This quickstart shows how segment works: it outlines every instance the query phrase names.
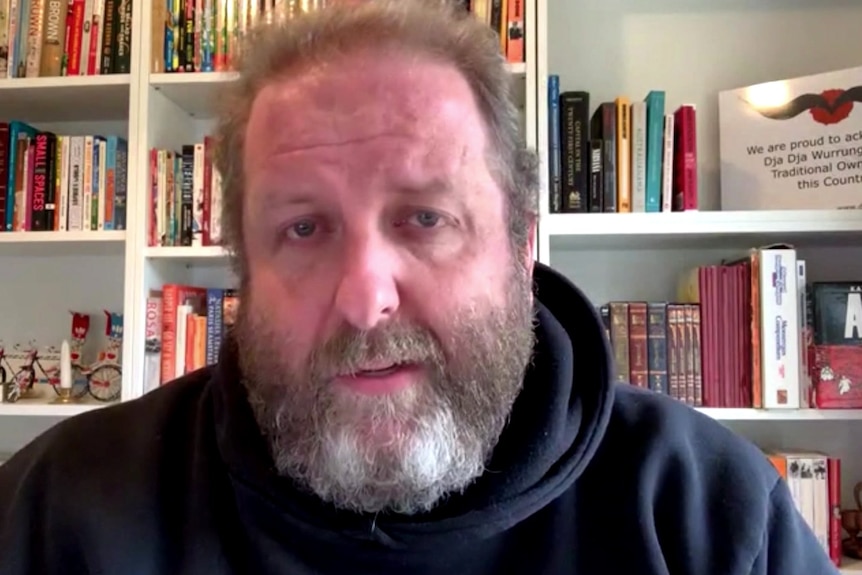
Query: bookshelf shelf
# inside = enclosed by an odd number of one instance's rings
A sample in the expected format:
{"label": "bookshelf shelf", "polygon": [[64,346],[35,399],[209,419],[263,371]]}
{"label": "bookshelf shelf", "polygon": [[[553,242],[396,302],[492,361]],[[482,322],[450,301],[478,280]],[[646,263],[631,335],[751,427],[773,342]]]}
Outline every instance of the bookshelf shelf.
{"label": "bookshelf shelf", "polygon": [[82,402],[74,404],[55,404],[47,403],[45,399],[35,400],[22,400],[15,403],[0,403],[0,417],[4,416],[51,417],[68,417],[96,409],[102,408],[113,404],[105,403],[99,403],[83,400]]}
{"label": "bookshelf shelf", "polygon": [[227,251],[219,246],[189,247],[184,246],[168,247],[158,246],[160,247],[147,247],[144,251],[144,256],[148,259],[186,260],[191,261],[210,261],[223,259],[227,257]]}
{"label": "bookshelf shelf", "polygon": [[208,118],[213,116],[215,99],[218,89],[223,85],[236,79],[238,74],[231,72],[200,72],[196,73],[162,73],[149,75],[149,83],[150,87],[161,93],[192,117],[197,118]]}
{"label": "bookshelf shelf", "polygon": [[862,409],[807,409],[793,410],[737,408],[696,408],[699,412],[720,421],[766,421],[770,422],[789,421],[821,421],[825,422],[848,421],[862,421]]}
{"label": "bookshelf shelf", "polygon": [[862,560],[856,560],[845,557],[842,565],[839,571],[844,575],[855,575],[862,574]]}
{"label": "bookshelf shelf", "polygon": [[125,248],[126,231],[58,231],[36,232],[0,232],[0,255],[6,256],[67,255],[99,255],[122,254]]}
{"label": "bookshelf shelf", "polygon": [[852,241],[862,240],[862,210],[780,210],[776,211],[706,211],[696,212],[551,214],[543,217],[541,224],[551,243],[551,249],[671,249],[713,247],[743,248],[776,242],[824,246],[840,246]]}
{"label": "bookshelf shelf", "polygon": [[23,119],[30,122],[45,122],[127,120],[129,113],[130,75],[126,74],[109,75],[0,79],[0,120]]}
{"label": "bookshelf shelf", "polygon": [[[213,116],[214,110],[213,104],[218,90],[221,86],[236,79],[238,74],[231,72],[201,72],[187,73],[149,73],[149,83],[150,87],[161,93],[192,117],[197,118],[209,118]],[[513,77],[523,83],[523,79],[526,75],[527,67],[525,63],[508,64],[509,70]]]}

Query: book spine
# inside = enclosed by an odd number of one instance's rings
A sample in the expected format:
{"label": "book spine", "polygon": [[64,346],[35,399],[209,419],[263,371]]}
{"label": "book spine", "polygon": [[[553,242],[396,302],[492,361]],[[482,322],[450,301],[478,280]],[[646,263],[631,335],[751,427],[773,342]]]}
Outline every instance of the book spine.
{"label": "book spine", "polygon": [[46,208],[46,203],[49,174],[49,164],[50,160],[48,140],[49,136],[46,132],[41,132],[36,135],[34,143],[34,156],[32,198],[30,205],[30,222],[32,231],[47,231]]}
{"label": "book spine", "polygon": [[602,160],[603,148],[601,139],[591,139],[589,142],[589,159],[590,163],[589,178],[589,187],[588,208],[590,212],[603,212]]}
{"label": "book spine", "polygon": [[[109,74],[113,73],[114,65],[114,41],[116,36],[117,24],[117,4],[119,0],[105,0],[99,57],[98,63],[100,74]],[[155,11],[153,16],[155,18]]]}
{"label": "book spine", "polygon": [[800,409],[799,379],[799,362],[797,298],[796,289],[796,253],[794,249],[760,249],[760,287],[763,388],[763,408]]}
{"label": "book spine", "polygon": [[664,118],[663,139],[663,162],[661,176],[661,212],[669,212],[673,210],[673,205],[674,147],[674,114],[665,114]]}
{"label": "book spine", "polygon": [[9,179],[9,174],[11,170],[10,155],[10,128],[8,123],[0,122],[0,221],[1,229],[5,228],[6,215],[7,211],[7,187]]}
{"label": "book spine", "polygon": [[668,321],[668,370],[669,394],[674,398],[680,400],[684,400],[685,396],[684,389],[683,368],[683,348],[682,331],[683,321],[682,304],[669,304],[667,307]]}
{"label": "book spine", "polygon": [[662,190],[662,171],[664,152],[665,91],[654,90],[648,93],[646,100],[646,131],[647,135],[646,154],[646,171],[645,178],[646,182],[645,207],[645,212],[661,212]]}
{"label": "book spine", "polygon": [[194,181],[194,149],[193,145],[183,145],[181,153],[181,191],[179,217],[180,245],[185,246],[191,246],[193,235],[193,215]]}
{"label": "book spine", "polygon": [[629,99],[625,97],[618,97],[615,101],[616,125],[616,148],[617,160],[616,167],[617,189],[617,212],[622,213],[628,213],[632,211],[631,166],[631,108]]}
{"label": "book spine", "polygon": [[629,382],[633,385],[644,388],[648,388],[648,349],[647,302],[628,302],[628,318],[629,324],[628,328],[629,342]]}
{"label": "book spine", "polygon": [[549,209],[550,213],[562,213],[561,163],[560,121],[559,92],[559,75],[549,75],[548,82],[549,134],[549,162],[548,160],[550,202]]}
{"label": "book spine", "polygon": [[646,194],[647,124],[646,119],[647,107],[645,102],[636,101],[631,103],[630,111],[631,119],[631,149],[630,153],[631,179],[631,212],[646,212]]}
{"label": "book spine", "polygon": [[116,158],[117,136],[110,136],[106,138],[105,145],[104,182],[102,204],[104,207],[102,218],[103,226],[105,230],[115,230],[115,213],[114,204],[116,200]]}
{"label": "book spine", "polygon": [[615,380],[620,383],[629,383],[630,373],[629,344],[629,319],[628,302],[609,302],[611,327],[611,342],[613,354],[615,370]]}
{"label": "book spine", "polygon": [[834,457],[829,457],[827,460],[827,471],[829,514],[829,556],[835,566],[840,568],[842,561],[843,552],[842,545],[841,495],[841,459]]}
{"label": "book spine", "polygon": [[808,308],[807,303],[807,270],[806,261],[802,259],[796,259],[796,285],[798,322],[797,327],[798,331],[799,355],[800,406],[806,408],[811,407],[811,380],[808,360],[807,329],[808,321],[807,312]]}
{"label": "book spine", "polygon": [[206,361],[207,366],[217,363],[222,337],[223,298],[224,294],[222,289],[214,288],[207,289],[207,328]]}
{"label": "book spine", "polygon": [[60,163],[59,196],[59,208],[55,228],[62,231],[66,231],[69,227],[70,181],[70,166],[72,143],[72,138],[64,135],[60,141]]}
{"label": "book spine", "polygon": [[613,213],[618,211],[617,158],[617,133],[616,107],[614,103],[608,102],[601,105],[601,129],[603,145],[603,211]]}
{"label": "book spine", "polygon": [[192,191],[193,195],[192,210],[192,233],[191,244],[194,246],[203,246],[204,194],[204,143],[195,143],[193,149],[193,176]]}
{"label": "book spine", "polygon": [[27,50],[25,64],[26,69],[25,76],[29,78],[39,77],[40,73],[43,44],[43,34],[46,6],[46,0],[30,0],[29,20],[27,30]]}
{"label": "book spine", "polygon": [[589,96],[586,92],[563,92],[560,97],[561,131],[562,209],[566,212],[587,212],[588,185],[587,150],[588,142]]}
{"label": "book spine", "polygon": [[115,161],[115,186],[113,202],[113,226],[115,230],[126,230],[128,185],[128,143],[126,139],[122,138],[117,138],[116,142]]}
{"label": "book spine", "polygon": [[693,383],[693,405],[700,408],[703,404],[703,386],[701,348],[702,343],[701,314],[701,307],[697,304],[689,304],[691,321],[689,327],[689,338],[691,342],[691,348],[690,352]]}
{"label": "book spine", "polygon": [[61,162],[59,156],[58,149],[59,141],[57,136],[52,133],[47,133],[47,165],[45,197],[45,210],[42,220],[42,229],[47,230],[56,230],[55,223],[57,207],[58,181],[58,173],[61,167]]}
{"label": "book spine", "polygon": [[693,211],[698,209],[698,182],[696,113],[694,105],[683,105],[675,111],[675,145],[674,178],[676,185],[674,194],[675,210],[680,211]]}

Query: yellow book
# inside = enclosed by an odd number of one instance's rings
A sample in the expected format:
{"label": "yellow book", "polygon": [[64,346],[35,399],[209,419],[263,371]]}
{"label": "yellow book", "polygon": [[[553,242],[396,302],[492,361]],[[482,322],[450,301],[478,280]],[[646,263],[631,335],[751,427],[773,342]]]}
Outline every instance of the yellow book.
{"label": "yellow book", "polygon": [[617,125],[616,129],[617,207],[617,211],[621,213],[632,212],[631,172],[631,103],[627,97],[622,96],[615,99]]}

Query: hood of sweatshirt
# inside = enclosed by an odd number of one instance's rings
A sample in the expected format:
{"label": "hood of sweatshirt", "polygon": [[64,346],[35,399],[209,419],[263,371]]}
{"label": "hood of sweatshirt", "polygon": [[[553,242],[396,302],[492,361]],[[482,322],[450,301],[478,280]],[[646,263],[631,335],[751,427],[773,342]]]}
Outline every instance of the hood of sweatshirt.
{"label": "hood of sweatshirt", "polygon": [[321,542],[344,545],[352,541],[392,548],[424,548],[438,546],[455,536],[459,541],[492,536],[531,515],[570,488],[589,464],[602,439],[610,417],[613,395],[611,355],[597,310],[566,277],[544,265],[536,264],[534,271],[536,338],[533,360],[526,373],[523,389],[513,407],[510,419],[496,447],[486,473],[468,489],[427,514],[411,516],[386,514],[364,515],[340,511],[296,489],[290,481],[277,475],[240,383],[235,346],[227,339],[214,374],[213,399],[218,448],[233,485],[238,513],[244,522],[260,523],[269,534],[300,532]]}

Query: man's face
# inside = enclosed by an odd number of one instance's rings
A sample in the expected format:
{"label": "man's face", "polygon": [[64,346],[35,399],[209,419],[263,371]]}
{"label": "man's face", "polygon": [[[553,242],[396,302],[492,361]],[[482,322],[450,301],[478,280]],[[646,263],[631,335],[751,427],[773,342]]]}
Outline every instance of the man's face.
{"label": "man's face", "polygon": [[408,513],[428,509],[448,492],[461,490],[481,473],[519,390],[532,348],[531,246],[513,253],[508,234],[505,197],[489,170],[487,133],[469,86],[454,68],[425,58],[365,52],[286,76],[264,87],[255,100],[246,133],[244,235],[247,270],[237,326],[242,367],[252,406],[280,472],[337,506],[371,512],[387,509]]}

